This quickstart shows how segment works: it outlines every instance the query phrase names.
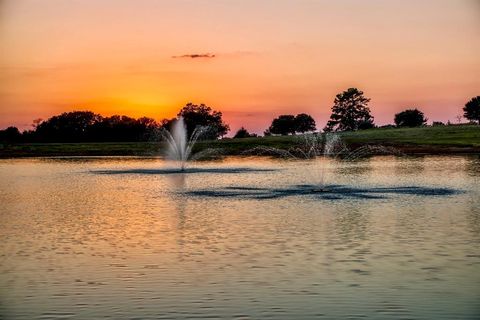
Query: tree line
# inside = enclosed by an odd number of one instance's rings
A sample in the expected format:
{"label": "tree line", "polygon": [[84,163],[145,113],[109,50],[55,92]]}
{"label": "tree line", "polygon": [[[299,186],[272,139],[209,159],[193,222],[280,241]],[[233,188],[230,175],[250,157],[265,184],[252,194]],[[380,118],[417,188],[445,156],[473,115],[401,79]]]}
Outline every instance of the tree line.
{"label": "tree line", "polygon": [[[34,121],[33,130],[27,130],[22,133],[15,127],[10,127],[4,130],[0,130],[0,141],[5,142],[125,142],[150,141],[161,139],[163,130],[168,130],[176,118],[163,120],[159,122],[151,118],[143,117],[137,119],[121,115],[116,115],[105,117],[90,111],[74,111],[60,114],[43,121]],[[177,117],[183,117],[189,135],[198,125],[208,128],[203,135],[203,139],[216,139],[226,134],[229,130],[229,126],[224,123],[221,112],[213,110],[204,104],[197,105],[189,103],[178,112]]]}
{"label": "tree line", "polygon": [[[323,131],[328,132],[351,131],[367,129],[376,127],[374,119],[368,106],[370,99],[364,96],[364,93],[356,88],[350,88],[335,96],[330,117]],[[300,114],[296,116],[292,115],[281,115],[273,120],[271,125],[264,133],[264,135],[278,134],[283,135],[316,131],[315,121],[310,115],[304,114]],[[394,115],[394,121],[395,125],[387,125],[383,127],[416,127],[426,125],[427,119],[422,111],[414,107],[398,113]],[[472,122],[480,124],[480,95],[469,100],[463,108],[464,113],[464,117]],[[431,125],[444,125],[442,122],[434,121]]]}
{"label": "tree line", "polygon": [[[27,130],[21,133],[15,126],[0,131],[0,142],[14,143],[25,142],[128,142],[158,140],[161,136],[162,130],[168,130],[175,119],[165,119],[159,122],[147,117],[135,118],[117,115],[105,117],[90,111],[76,111],[59,114],[44,121],[39,120],[34,121],[33,130]],[[370,99],[364,96],[364,93],[356,88],[350,88],[335,96],[334,102],[329,120],[323,130],[325,132],[351,131],[375,128],[374,119],[368,106]],[[197,105],[189,102],[178,112],[177,117],[183,117],[189,135],[198,126],[208,127],[202,139],[217,139],[226,135],[230,128],[224,121],[221,113],[203,104]],[[264,135],[286,135],[300,133],[313,132],[317,130],[315,121],[312,116],[305,113],[294,115],[281,115],[273,120],[270,126],[265,130]],[[415,127],[425,125],[427,121],[423,112],[416,108],[410,108],[394,115],[394,125],[386,125],[393,127]],[[480,123],[480,96],[476,96],[466,103],[463,109],[465,118],[473,122]],[[249,133],[247,129],[242,127],[235,133],[234,138],[256,137],[258,135]],[[440,122],[433,122],[433,125],[444,125]]]}

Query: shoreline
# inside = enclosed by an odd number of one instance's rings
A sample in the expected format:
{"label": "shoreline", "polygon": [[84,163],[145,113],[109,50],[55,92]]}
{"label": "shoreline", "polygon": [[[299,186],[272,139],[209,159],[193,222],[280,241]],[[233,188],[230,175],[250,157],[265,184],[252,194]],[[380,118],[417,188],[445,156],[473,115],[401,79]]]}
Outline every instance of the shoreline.
{"label": "shoreline", "polygon": [[[30,144],[20,145],[7,146],[0,149],[0,159],[5,159],[49,157],[67,158],[82,157],[124,157],[147,158],[162,158],[164,154],[163,147],[153,151],[148,143],[133,143],[137,144],[136,148],[130,148],[132,143],[80,143],[75,144],[71,143],[54,143],[52,144]],[[366,156],[393,155],[419,156],[428,155],[480,155],[480,147],[463,147],[439,145],[440,146],[410,145],[378,144],[355,144],[348,146],[352,151],[358,148],[367,146],[374,147],[383,147],[391,149],[392,153],[386,152],[371,152]],[[212,149],[218,150],[216,157],[233,156],[251,156],[277,158],[282,158],[282,156],[271,153],[250,153],[249,150],[258,147],[272,147],[259,144],[250,148],[240,149],[236,148],[232,149],[219,146],[211,146]],[[202,146],[193,150],[197,152],[207,149]],[[288,151],[288,148],[277,148],[282,151]]]}
{"label": "shoreline", "polygon": [[[380,128],[351,132],[336,133],[344,144],[351,150],[363,147],[383,147],[389,149],[395,153],[407,155],[451,155],[480,154],[480,125],[451,125],[444,126],[409,128]],[[47,143],[30,143],[0,144],[0,158],[56,157],[93,156],[133,156],[142,157],[161,156],[165,148],[164,142],[89,142],[65,143],[61,142]],[[286,151],[311,147],[311,138],[315,137],[317,143],[322,142],[325,134],[255,137],[235,139],[231,138],[199,141],[195,144],[194,153],[207,149],[218,149],[217,155],[222,156],[243,155],[276,156],[271,153],[249,154],[248,151],[257,148],[271,149]],[[379,154],[372,150],[371,155]]]}

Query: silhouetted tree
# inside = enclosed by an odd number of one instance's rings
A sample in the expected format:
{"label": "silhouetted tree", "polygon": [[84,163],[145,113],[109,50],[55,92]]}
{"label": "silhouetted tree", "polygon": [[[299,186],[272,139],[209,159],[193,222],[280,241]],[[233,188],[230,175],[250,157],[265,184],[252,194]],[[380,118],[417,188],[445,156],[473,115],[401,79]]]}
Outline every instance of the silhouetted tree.
{"label": "silhouetted tree", "polygon": [[158,132],[159,124],[153,119],[145,117],[137,119],[126,116],[115,115],[110,117],[104,117],[89,111],[75,111],[61,114],[50,118],[44,121],[38,121],[34,126],[34,130],[25,131],[22,135],[23,141],[38,142],[77,142],[100,141],[147,141]]}
{"label": "silhouetted tree", "polygon": [[298,132],[303,133],[307,132],[314,131],[316,130],[316,126],[315,121],[310,115],[303,113],[301,113],[296,116],[294,120],[295,131]]}
{"label": "silhouetted tree", "polygon": [[174,118],[171,118],[173,119],[163,119],[160,123],[160,127],[166,130],[170,130],[173,123],[178,119]]}
{"label": "silhouetted tree", "polygon": [[37,140],[48,142],[73,142],[88,141],[90,133],[88,129],[103,118],[99,115],[89,111],[75,111],[73,112],[69,112],[63,113],[57,116],[54,116],[45,121],[40,122],[35,129],[35,136]]}
{"label": "silhouetted tree", "polygon": [[32,122],[32,126],[35,130],[38,126],[43,120],[42,118],[41,118],[37,118],[33,120]]}
{"label": "silhouetted tree", "polygon": [[139,137],[141,141],[146,141],[150,140],[156,136],[158,129],[161,126],[152,118],[146,117],[142,117],[136,120],[140,128],[141,134]]}
{"label": "silhouetted tree", "polygon": [[217,139],[217,138],[225,135],[229,130],[229,126],[223,122],[222,113],[218,111],[213,110],[209,107],[203,104],[197,105],[189,103],[181,109],[177,116],[180,117],[181,115],[184,119],[188,134],[190,136],[197,126],[208,127],[208,130],[204,136],[204,138],[208,138]]}
{"label": "silhouetted tree", "polygon": [[469,120],[478,122],[479,125],[480,123],[480,96],[476,96],[466,103],[463,109],[464,113],[464,117]]}
{"label": "silhouetted tree", "polygon": [[90,136],[92,140],[103,141],[147,141],[154,136],[156,130],[159,126],[154,119],[145,117],[135,119],[127,116],[113,115],[114,116],[103,118],[92,126]]}
{"label": "silhouetted tree", "polygon": [[272,123],[268,129],[269,134],[282,134],[280,135],[294,134],[295,132],[295,116],[291,115],[280,115],[279,117],[274,119]]}
{"label": "silhouetted tree", "polygon": [[375,124],[371,120],[368,120],[364,121],[360,121],[358,124],[358,130],[363,130],[375,128]]}
{"label": "silhouetted tree", "polygon": [[248,130],[243,127],[241,127],[236,133],[233,138],[241,138],[256,137],[257,135],[253,133],[254,134],[249,133]]}
{"label": "silhouetted tree", "polygon": [[415,108],[416,109],[409,109],[396,114],[394,120],[395,124],[399,127],[416,127],[421,126],[425,124],[427,120],[424,116],[423,112],[422,112]]}
{"label": "silhouetted tree", "polygon": [[332,108],[332,113],[328,122],[324,130],[328,132],[333,131],[350,131],[364,128],[373,127],[373,122],[374,118],[370,115],[370,110],[368,106],[369,98],[364,97],[363,92],[358,90],[357,88],[349,88],[349,89],[337,95],[334,101],[334,105]]}
{"label": "silhouetted tree", "polygon": [[17,143],[21,141],[22,137],[22,136],[20,132],[17,127],[11,126],[3,130],[0,130],[0,142],[5,143]]}

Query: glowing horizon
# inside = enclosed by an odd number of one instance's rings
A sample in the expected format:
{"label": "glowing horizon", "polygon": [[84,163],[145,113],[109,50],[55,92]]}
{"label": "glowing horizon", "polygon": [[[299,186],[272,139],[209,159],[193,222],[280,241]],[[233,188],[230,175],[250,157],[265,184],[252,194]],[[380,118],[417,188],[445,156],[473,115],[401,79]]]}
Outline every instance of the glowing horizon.
{"label": "glowing horizon", "polygon": [[13,124],[24,130],[37,118],[45,119],[58,113],[75,110],[89,110],[105,115],[121,114],[135,117],[146,116],[159,120],[173,117],[187,102],[204,103],[216,110],[222,111],[233,132],[242,126],[253,132],[262,133],[274,117],[283,114],[310,113],[315,119],[320,130],[328,119],[335,95],[350,87],[357,87],[371,99],[370,108],[377,124],[392,123],[394,114],[407,108],[419,107],[430,121],[454,121],[467,101],[480,93],[480,41],[480,5],[475,1],[426,0],[413,2],[371,0],[360,3],[354,0],[332,1],[196,1],[110,0],[99,1],[23,0],[4,0],[0,5],[0,38],[2,42],[0,65],[0,129]]}

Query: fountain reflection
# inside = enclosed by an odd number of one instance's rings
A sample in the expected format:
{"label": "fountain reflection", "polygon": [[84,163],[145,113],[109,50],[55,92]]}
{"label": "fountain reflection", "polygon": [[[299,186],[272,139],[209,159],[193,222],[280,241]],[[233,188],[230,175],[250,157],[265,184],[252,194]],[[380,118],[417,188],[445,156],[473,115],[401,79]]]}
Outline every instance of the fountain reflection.
{"label": "fountain reflection", "polygon": [[246,187],[228,187],[221,189],[193,190],[184,193],[187,195],[205,197],[245,198],[256,199],[271,199],[295,196],[310,196],[317,199],[336,200],[347,198],[370,199],[381,199],[393,194],[402,195],[429,196],[447,196],[462,193],[462,191],[450,188],[421,187],[417,186],[387,187],[374,187],[366,188],[338,185],[326,185],[321,189],[316,185],[297,185],[286,188],[268,188]]}

